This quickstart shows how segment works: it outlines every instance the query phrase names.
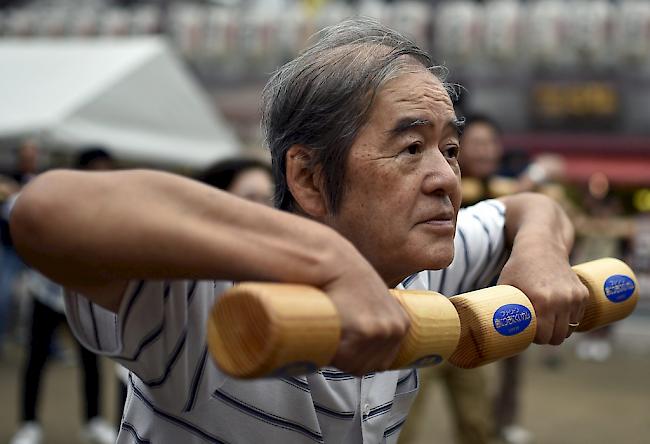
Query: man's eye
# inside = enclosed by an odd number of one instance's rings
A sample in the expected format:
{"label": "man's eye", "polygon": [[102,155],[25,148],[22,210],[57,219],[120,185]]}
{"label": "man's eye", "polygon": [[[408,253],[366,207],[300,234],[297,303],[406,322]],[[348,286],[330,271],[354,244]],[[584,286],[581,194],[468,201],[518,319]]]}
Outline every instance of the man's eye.
{"label": "man's eye", "polygon": [[444,153],[445,157],[452,159],[456,159],[458,157],[459,153],[459,146],[455,145],[450,145],[445,148]]}
{"label": "man's eye", "polygon": [[418,144],[412,144],[410,145],[402,151],[402,153],[411,155],[415,155],[419,153],[420,151],[420,145]]}

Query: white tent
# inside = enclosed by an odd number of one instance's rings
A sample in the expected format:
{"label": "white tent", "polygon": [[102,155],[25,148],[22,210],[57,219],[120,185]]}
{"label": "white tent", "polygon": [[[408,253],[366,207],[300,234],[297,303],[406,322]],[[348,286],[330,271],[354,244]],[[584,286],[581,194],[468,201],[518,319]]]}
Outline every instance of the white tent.
{"label": "white tent", "polygon": [[199,87],[163,41],[157,38],[146,37],[131,39],[0,39],[0,137],[16,137],[39,134],[45,139],[72,150],[84,144],[103,144],[119,158],[150,163],[202,168],[211,162],[238,153],[239,145],[234,134],[208,102]]}

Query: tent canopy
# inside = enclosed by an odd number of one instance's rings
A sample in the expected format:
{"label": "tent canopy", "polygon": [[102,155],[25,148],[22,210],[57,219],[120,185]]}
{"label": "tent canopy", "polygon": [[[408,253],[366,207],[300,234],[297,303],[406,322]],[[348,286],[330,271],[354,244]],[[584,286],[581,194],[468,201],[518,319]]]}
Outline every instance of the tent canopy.
{"label": "tent canopy", "polygon": [[202,167],[221,158],[238,154],[239,144],[232,131],[209,103],[194,80],[162,40],[154,37],[143,38],[71,39],[54,40],[50,39],[0,39],[0,138],[39,134],[45,139],[74,151],[87,144],[102,144],[119,158],[134,161],[192,167]]}

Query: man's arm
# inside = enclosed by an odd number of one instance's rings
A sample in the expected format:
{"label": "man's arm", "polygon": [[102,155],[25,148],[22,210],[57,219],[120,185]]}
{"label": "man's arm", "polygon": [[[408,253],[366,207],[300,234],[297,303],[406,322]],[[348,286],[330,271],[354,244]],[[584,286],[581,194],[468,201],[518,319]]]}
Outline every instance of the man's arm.
{"label": "man's arm", "polygon": [[538,323],[535,343],[559,345],[572,331],[567,324],[578,322],[582,319],[588,297],[588,292],[571,269],[568,258],[573,244],[573,226],[559,205],[546,196],[533,193],[523,193],[501,198],[506,207],[506,238],[512,252],[500,275],[499,284],[513,285],[523,291],[530,299],[536,311]]}
{"label": "man's arm", "polygon": [[[340,312],[356,314],[342,317],[343,328],[341,344],[333,364],[345,371],[361,374],[372,368],[387,368],[398,351],[400,340],[408,329],[408,317],[389,294],[383,281],[350,243],[330,228],[310,220],[246,201],[180,176],[144,170],[101,173],[89,173],[60,170],[42,174],[26,187],[17,201],[11,215],[11,231],[17,250],[26,261],[50,278],[113,311],[118,309],[125,286],[130,279],[205,279],[258,280],[303,283],[323,288],[330,296]],[[376,350],[379,342],[386,351],[362,360],[359,352],[371,347]]]}

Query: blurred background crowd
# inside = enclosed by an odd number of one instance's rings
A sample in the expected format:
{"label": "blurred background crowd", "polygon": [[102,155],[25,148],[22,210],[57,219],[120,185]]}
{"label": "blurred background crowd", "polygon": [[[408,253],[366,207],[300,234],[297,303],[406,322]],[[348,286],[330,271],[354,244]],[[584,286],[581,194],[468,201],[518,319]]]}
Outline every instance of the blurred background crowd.
{"label": "blurred background crowd", "polygon": [[[76,346],[62,319],[56,289],[28,270],[15,253],[7,235],[6,216],[14,195],[37,174],[58,166],[91,169],[150,167],[186,175],[268,205],[272,190],[260,127],[260,91],[273,70],[299,53],[316,30],[355,15],[372,16],[414,38],[446,71],[459,115],[468,117],[461,152],[464,206],[485,198],[530,190],[543,192],[558,200],[572,217],[578,231],[572,260],[576,263],[609,255],[627,261],[637,273],[641,292],[637,312],[616,326],[576,337],[558,349],[534,346],[524,357],[489,366],[469,381],[464,374],[452,375],[445,369],[421,379],[443,383],[447,390],[425,389],[401,440],[405,443],[645,443],[650,435],[650,195],[650,0],[495,0],[491,1],[285,0],[0,0],[0,193],[3,206],[0,295],[0,442],[110,442],[121,407],[120,370],[83,353],[77,359]],[[44,424],[45,441],[17,440],[26,423]],[[85,415],[77,415],[76,408],[77,360],[84,373]]]}

